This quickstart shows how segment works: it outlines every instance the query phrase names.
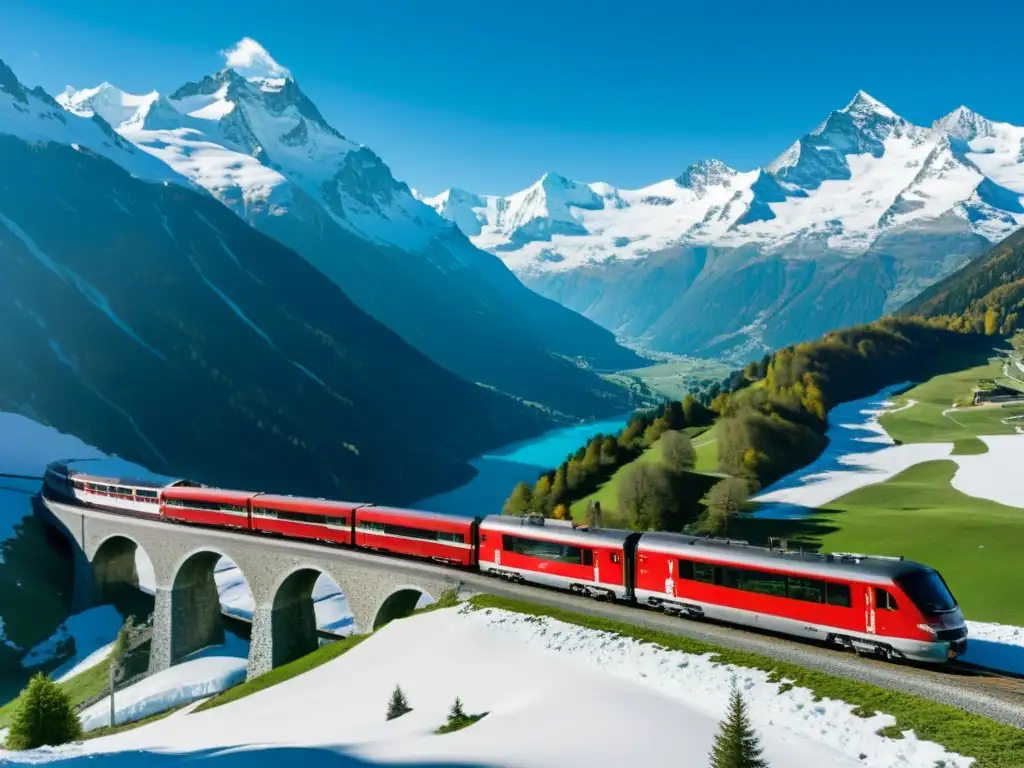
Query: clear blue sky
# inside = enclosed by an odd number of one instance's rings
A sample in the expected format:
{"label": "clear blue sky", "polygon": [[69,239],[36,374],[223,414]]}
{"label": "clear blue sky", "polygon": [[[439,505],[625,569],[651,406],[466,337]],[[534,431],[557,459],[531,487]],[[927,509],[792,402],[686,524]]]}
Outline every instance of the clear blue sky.
{"label": "clear blue sky", "polygon": [[168,91],[221,67],[219,52],[246,35],[254,38],[295,75],[300,85],[342,133],[375,149],[401,179],[429,194],[453,185],[479,192],[504,194],[525,187],[549,169],[580,180],[636,187],[676,175],[694,160],[713,156],[743,170],[764,164],[862,88],[908,119],[925,124],[963,103],[991,118],[1024,124],[1024,104],[1016,75],[1024,6],[1017,0],[990,0],[972,5],[904,0],[842,2],[706,0],[513,0],[504,2],[404,0],[144,1],[4,0],[0,24],[0,55],[24,82],[55,93],[68,83],[82,88],[107,80],[131,92]]}

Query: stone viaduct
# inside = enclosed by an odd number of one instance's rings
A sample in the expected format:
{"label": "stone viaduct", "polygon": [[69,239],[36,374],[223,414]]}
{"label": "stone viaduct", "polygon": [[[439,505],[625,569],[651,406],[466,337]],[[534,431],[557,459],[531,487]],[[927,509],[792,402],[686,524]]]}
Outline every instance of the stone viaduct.
{"label": "stone viaduct", "polygon": [[249,680],[318,648],[318,638],[311,592],[320,574],[328,574],[345,594],[358,630],[365,632],[412,611],[423,593],[437,599],[443,591],[462,587],[458,573],[431,564],[380,557],[362,552],[288,540],[168,523],[155,519],[114,514],[43,498],[47,520],[71,540],[75,558],[75,610],[81,610],[102,601],[107,589],[118,584],[139,585],[135,554],[140,547],[152,562],[155,578],[155,602],[149,671],[166,669],[201,648],[224,642],[224,630],[214,568],[222,555],[234,561],[248,582],[255,602],[247,675]]}

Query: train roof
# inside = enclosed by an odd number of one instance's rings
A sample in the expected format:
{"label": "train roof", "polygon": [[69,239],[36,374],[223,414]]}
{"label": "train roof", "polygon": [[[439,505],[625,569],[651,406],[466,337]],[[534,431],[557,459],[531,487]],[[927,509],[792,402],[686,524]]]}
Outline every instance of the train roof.
{"label": "train roof", "polygon": [[159,490],[168,487],[168,485],[156,481],[152,478],[111,477],[97,476],[72,470],[69,475],[72,479],[90,483],[118,486],[125,486],[155,490]]}
{"label": "train roof", "polygon": [[451,514],[420,510],[377,505],[370,504],[359,508],[358,512],[364,514],[369,513],[381,513],[385,515],[403,516],[446,523],[460,523],[468,526],[472,524],[475,518]]}
{"label": "train roof", "polygon": [[584,527],[574,527],[571,522],[531,516],[490,515],[485,517],[481,525],[481,530],[498,530],[554,540],[589,545],[613,545],[621,547],[632,536],[637,535],[632,531],[613,529],[591,529]]}
{"label": "train roof", "polygon": [[368,502],[352,502],[312,497],[307,497],[279,494],[260,494],[253,497],[253,504],[291,504],[312,505],[326,508],[350,510],[368,506]]}
{"label": "train roof", "polygon": [[[47,469],[55,469],[63,472],[74,478],[92,482],[116,485],[129,485],[136,487],[155,489],[165,488],[176,483],[183,482],[181,478],[167,476],[150,472],[144,468],[116,457],[103,457],[101,458],[75,459],[64,459],[50,463]],[[88,467],[89,471],[79,470],[79,466]]]}
{"label": "train roof", "polygon": [[809,576],[848,578],[852,580],[884,581],[888,582],[900,576],[929,568],[921,563],[900,558],[851,553],[809,553],[753,546],[744,541],[694,536],[663,532],[647,532],[640,537],[637,551],[655,551],[679,556],[684,558],[705,559],[740,565],[778,568]]}
{"label": "train roof", "polygon": [[164,488],[164,495],[169,498],[179,497],[184,499],[199,500],[204,498],[219,499],[228,498],[235,499],[256,497],[259,492],[232,489],[214,488],[202,486],[175,486]]}

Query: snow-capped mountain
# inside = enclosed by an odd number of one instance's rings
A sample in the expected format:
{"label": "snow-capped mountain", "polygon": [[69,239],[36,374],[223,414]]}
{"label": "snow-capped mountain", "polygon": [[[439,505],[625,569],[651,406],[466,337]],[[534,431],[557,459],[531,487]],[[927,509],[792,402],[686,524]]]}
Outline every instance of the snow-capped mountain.
{"label": "snow-capped mountain", "polygon": [[248,37],[225,53],[225,68],[166,94],[130,95],[107,83],[80,91],[69,87],[56,100],[69,111],[80,116],[100,116],[118,135],[209,192],[259,230],[292,247],[345,291],[358,305],[443,366],[467,379],[577,417],[615,412],[625,406],[622,391],[571,361],[581,358],[594,367],[615,369],[636,365],[640,359],[617,343],[607,330],[524,287],[496,257],[472,245],[465,236],[412,193],[369,148],[349,140],[327,122],[291,73]]}
{"label": "snow-capped mountain", "polygon": [[[341,290],[294,251],[254,229],[201,188],[116,134],[102,117],[70,114],[41,92],[26,90],[0,61],[0,359],[6,361],[0,381],[0,410],[22,414],[159,472],[229,487],[264,487],[309,495],[348,495],[407,503],[465,482],[474,473],[467,460],[490,448],[539,433],[553,423],[536,409],[448,372],[357,307]],[[129,110],[135,105],[106,102],[108,118],[118,104]]]}
{"label": "snow-capped mountain", "polygon": [[[1024,128],[988,120],[963,106],[927,127],[913,125],[864,92],[860,93],[762,169],[737,171],[716,160],[697,162],[677,177],[637,190],[618,189],[606,183],[583,184],[550,173],[524,191],[503,198],[452,190],[424,200],[466,233],[474,243],[500,256],[528,285],[618,332],[666,352],[743,356],[821,333],[831,327],[872,319],[896,307],[959,266],[974,253],[1024,224]],[[724,317],[707,310],[734,304]]]}

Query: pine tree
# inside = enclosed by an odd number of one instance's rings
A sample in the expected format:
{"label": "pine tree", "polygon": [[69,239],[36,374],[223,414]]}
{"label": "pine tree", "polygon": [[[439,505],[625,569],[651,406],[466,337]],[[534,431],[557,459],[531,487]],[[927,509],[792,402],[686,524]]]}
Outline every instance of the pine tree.
{"label": "pine tree", "polygon": [[83,732],[80,721],[69,695],[45,674],[37,673],[18,699],[17,708],[12,718],[5,745],[8,750],[25,750],[47,745],[54,746],[68,743],[81,738]]}
{"label": "pine tree", "polygon": [[734,681],[728,716],[722,724],[711,753],[709,768],[769,768],[768,762],[761,757],[762,751],[758,737],[751,724],[744,700]]}
{"label": "pine tree", "polygon": [[390,721],[412,711],[411,707],[408,706],[408,702],[400,686],[397,684],[390,698],[386,719]]}
{"label": "pine tree", "polygon": [[450,710],[448,716],[449,723],[455,723],[463,720],[467,717],[462,704],[461,699],[457,697]]}

